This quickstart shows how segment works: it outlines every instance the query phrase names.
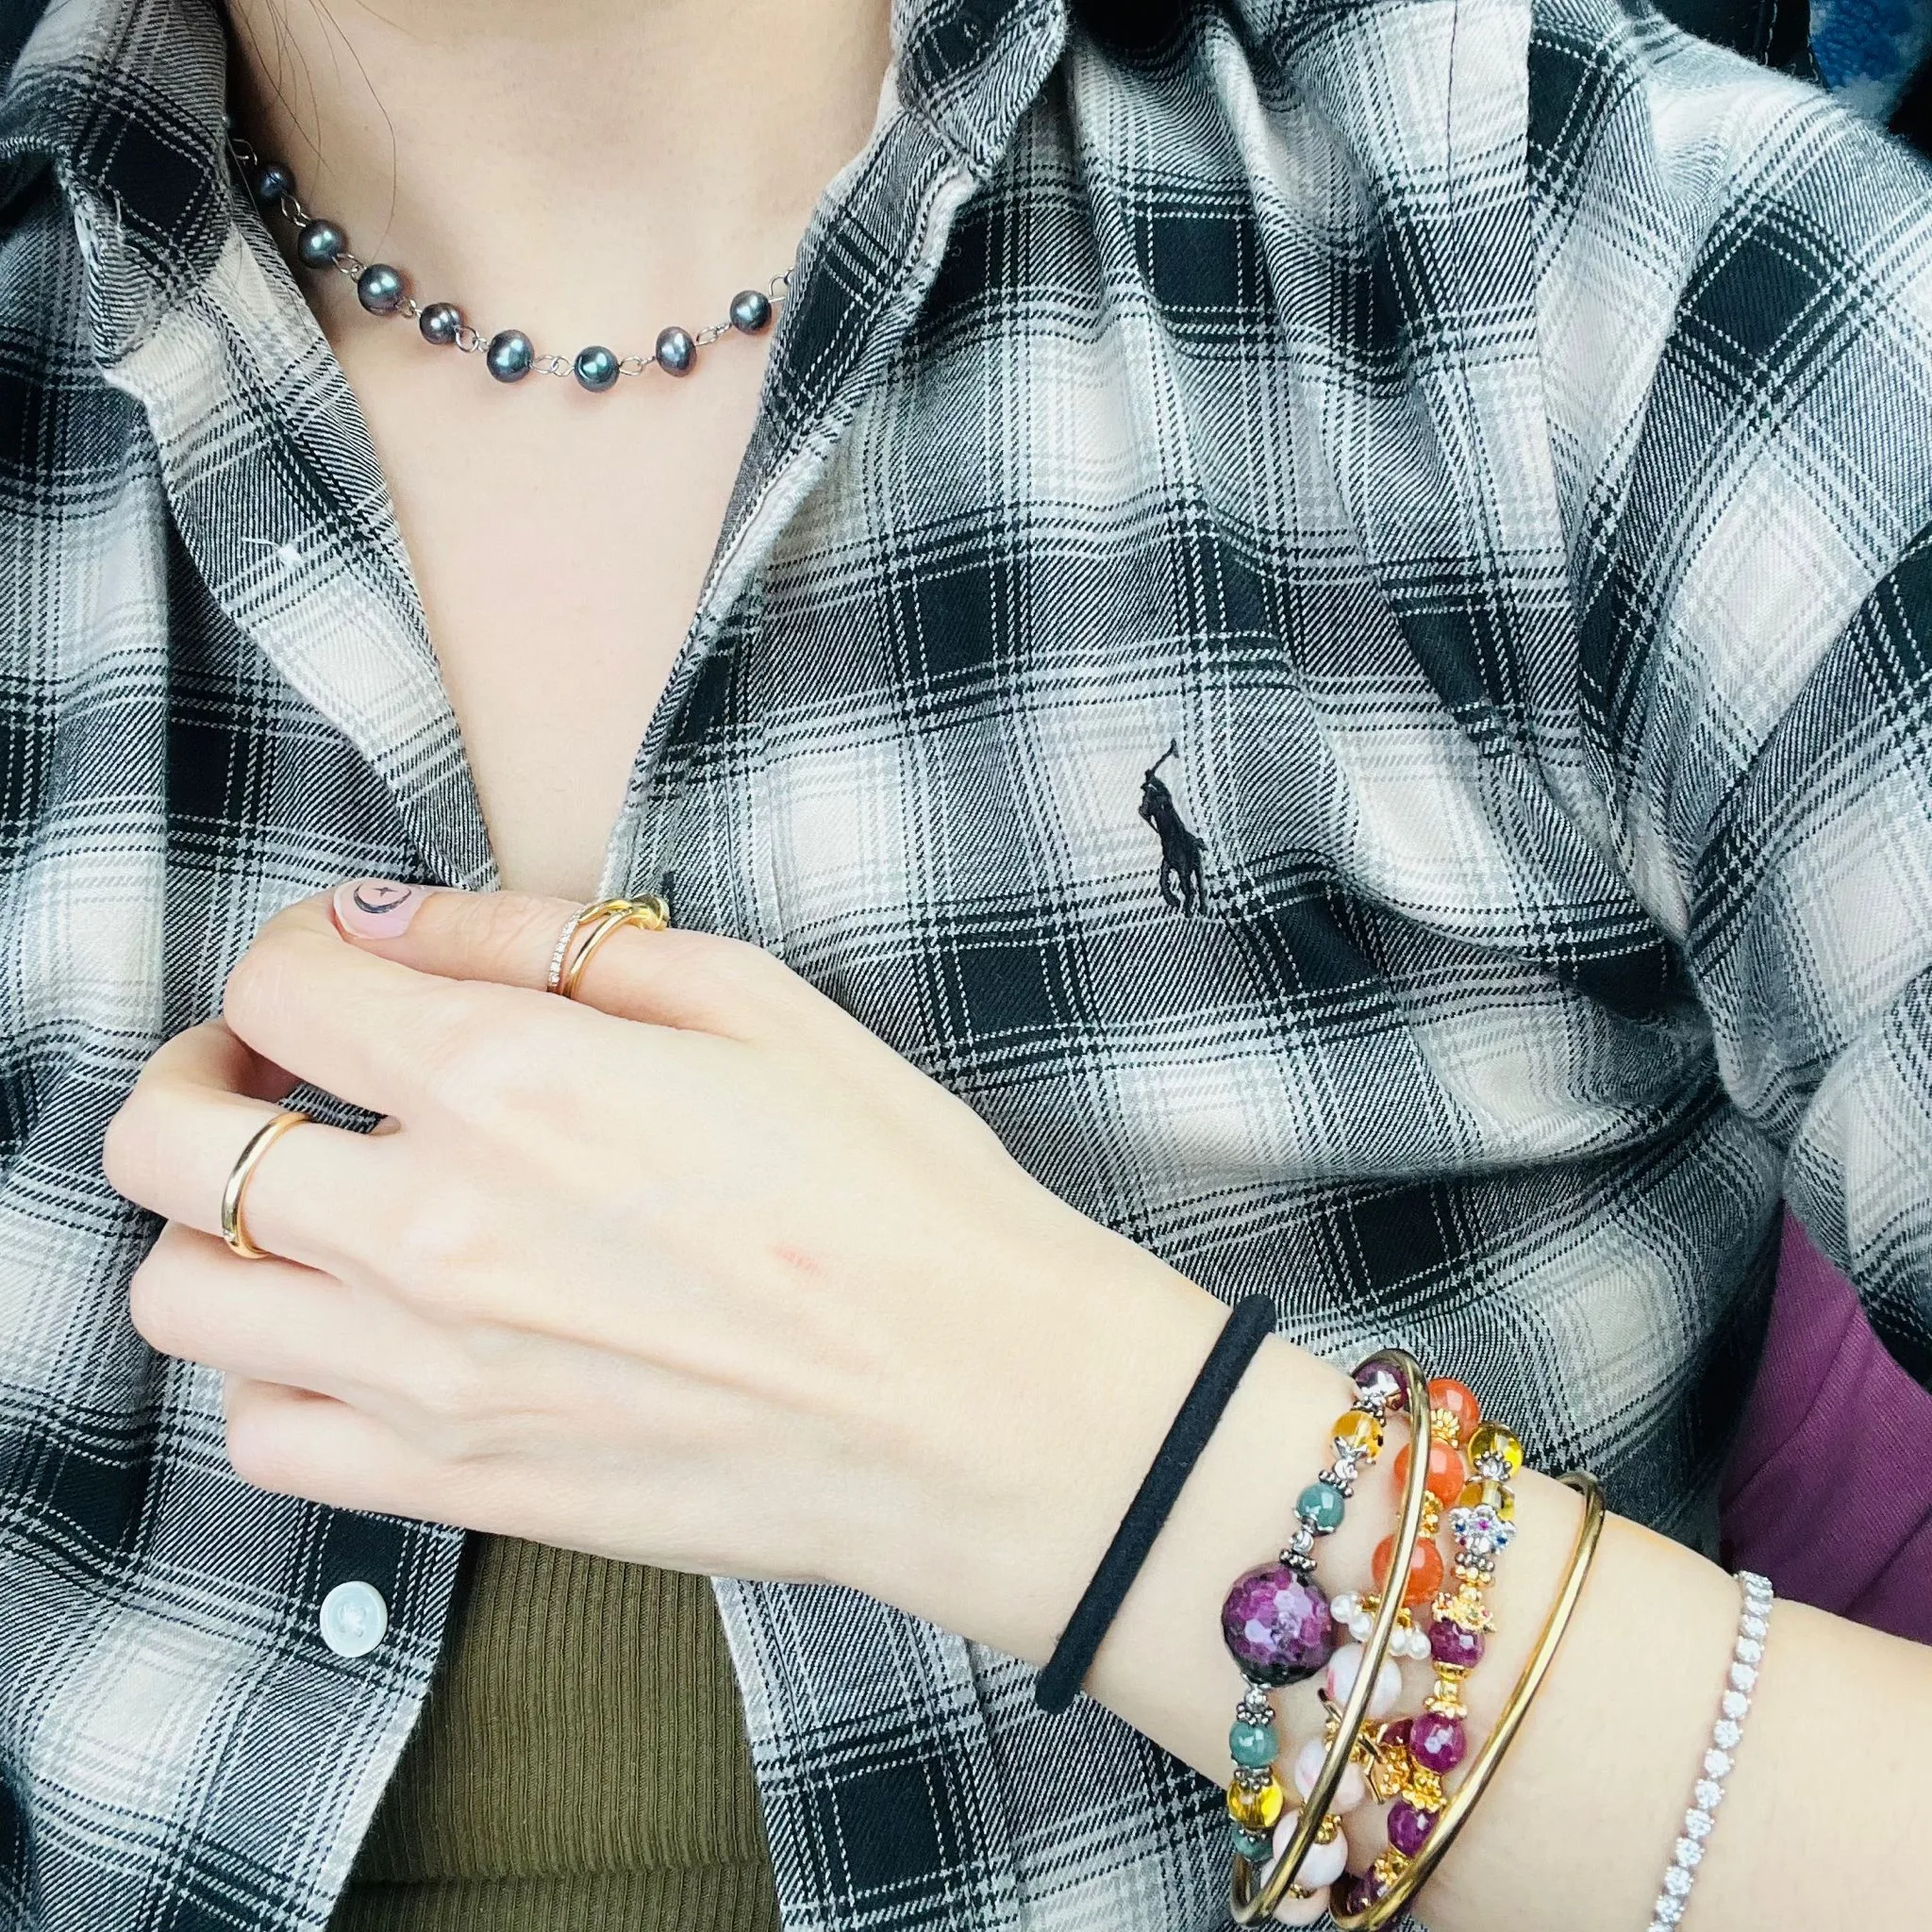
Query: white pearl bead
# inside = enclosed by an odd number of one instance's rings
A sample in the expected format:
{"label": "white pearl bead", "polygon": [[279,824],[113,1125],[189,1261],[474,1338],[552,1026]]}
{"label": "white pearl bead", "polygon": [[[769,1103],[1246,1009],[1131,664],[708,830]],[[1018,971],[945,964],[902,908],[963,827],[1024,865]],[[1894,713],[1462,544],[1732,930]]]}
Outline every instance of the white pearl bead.
{"label": "white pearl bead", "polygon": [[[1328,1843],[1316,1842],[1309,1847],[1294,1878],[1294,1882],[1305,1889],[1325,1888],[1340,1876],[1346,1864],[1348,1848],[1345,1837],[1339,1831]],[[1301,1816],[1299,1811],[1286,1812],[1277,1824],[1274,1840],[1274,1854],[1278,1859],[1289,1848]]]}
{"label": "white pearl bead", "polygon": [[[1329,1701],[1337,1707],[1344,1705],[1354,1688],[1364,1656],[1362,1646],[1353,1643],[1335,1652],[1325,1674],[1325,1686]],[[1401,1671],[1393,1660],[1385,1657],[1368,1704],[1367,1718],[1376,1722],[1392,1714],[1402,1695]]]}
{"label": "white pearl bead", "polygon": [[1327,1912],[1329,1901],[1327,1888],[1313,1891],[1307,1899],[1285,1898],[1273,1914],[1274,1923],[1293,1926],[1307,1926],[1316,1924]]}
{"label": "white pearl bead", "polygon": [[[1303,1799],[1310,1793],[1325,1757],[1325,1746],[1320,1739],[1310,1739],[1297,1753],[1293,1768],[1293,1783]],[[1330,1803],[1330,1811],[1345,1814],[1356,1809],[1365,1802],[1367,1791],[1362,1771],[1352,1761],[1345,1767],[1336,1792]]]}

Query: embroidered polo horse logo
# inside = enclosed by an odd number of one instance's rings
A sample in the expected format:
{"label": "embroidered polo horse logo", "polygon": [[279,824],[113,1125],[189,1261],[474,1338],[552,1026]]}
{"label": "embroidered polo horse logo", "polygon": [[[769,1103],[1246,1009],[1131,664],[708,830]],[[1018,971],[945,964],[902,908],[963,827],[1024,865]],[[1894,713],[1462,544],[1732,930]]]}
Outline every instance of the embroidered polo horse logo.
{"label": "embroidered polo horse logo", "polygon": [[1161,766],[1179,755],[1176,739],[1144,774],[1138,814],[1155,830],[1162,847],[1158,887],[1167,907],[1191,916],[1206,897],[1202,877],[1202,842],[1180,817],[1169,787],[1158,774]]}

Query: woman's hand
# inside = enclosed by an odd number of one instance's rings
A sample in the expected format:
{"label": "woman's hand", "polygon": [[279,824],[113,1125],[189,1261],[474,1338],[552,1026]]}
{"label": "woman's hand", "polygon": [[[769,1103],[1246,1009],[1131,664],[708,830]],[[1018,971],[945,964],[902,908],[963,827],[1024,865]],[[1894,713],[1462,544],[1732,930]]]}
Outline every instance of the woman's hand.
{"label": "woman's hand", "polygon": [[[622,930],[597,952],[575,1005],[539,991],[569,905],[524,897],[418,891],[373,921],[339,894],[347,938],[322,900],[295,906],[268,924],[228,981],[223,1017],[158,1051],[108,1134],[108,1171],[117,1188],[170,1222],[132,1285],[134,1321],[155,1347],[226,1372],[230,1456],[246,1480],[341,1507],[418,1516],[680,1568],[846,1582],[1020,1654],[1044,1656],[1220,1323],[1218,1305],[1156,1260],[1076,1214],[1027,1177],[975,1116],[766,954],[705,934]],[[299,1078],[387,1117],[375,1136],[309,1124],[279,1140],[248,1183],[246,1224],[272,1261],[243,1261],[217,1237],[222,1186],[242,1146]]]}

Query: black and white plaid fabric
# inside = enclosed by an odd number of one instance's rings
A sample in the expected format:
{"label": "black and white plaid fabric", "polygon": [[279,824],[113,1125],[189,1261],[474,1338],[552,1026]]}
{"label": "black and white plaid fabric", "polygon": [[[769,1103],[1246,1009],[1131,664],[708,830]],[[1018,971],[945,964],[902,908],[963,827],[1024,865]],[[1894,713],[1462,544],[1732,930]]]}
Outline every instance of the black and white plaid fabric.
{"label": "black and white plaid fabric", "polygon": [[[1617,0],[1226,0],[1156,55],[1109,54],[1041,0],[901,0],[895,100],[814,223],[717,564],[610,848],[610,887],[672,885],[679,919],[767,945],[976,1107],[1044,1181],[1224,1294],[1269,1290],[1291,1334],[1335,1356],[1391,1341],[1469,1378],[1549,1465],[1594,1464],[1621,1510],[1698,1541],[1762,1330],[1779,1188],[1857,1277],[1889,1342],[1923,1374],[1932,1363],[1932,197],[1918,164],[1807,90],[1704,49]],[[153,1044],[213,1009],[226,966],[273,908],[363,872],[491,886],[489,844],[371,446],[321,333],[221,160],[223,38],[210,0],[52,0],[0,101],[0,1910],[50,1932],[320,1926],[426,1689],[460,1547],[450,1529],[333,1513],[251,1492],[225,1468],[214,1380],[152,1356],[127,1325],[124,1282],[151,1233],[98,1175],[102,1126]],[[721,1583],[790,1925],[1161,1932],[1220,1924],[1224,1863],[1213,1791],[1095,1707],[1040,1717],[1023,1668],[844,1592]],[[1199,908],[1165,905],[1141,778],[1172,741],[1161,776],[1204,854]],[[391,1634],[354,1662],[319,1641],[317,1601],[349,1576],[383,1591]]]}

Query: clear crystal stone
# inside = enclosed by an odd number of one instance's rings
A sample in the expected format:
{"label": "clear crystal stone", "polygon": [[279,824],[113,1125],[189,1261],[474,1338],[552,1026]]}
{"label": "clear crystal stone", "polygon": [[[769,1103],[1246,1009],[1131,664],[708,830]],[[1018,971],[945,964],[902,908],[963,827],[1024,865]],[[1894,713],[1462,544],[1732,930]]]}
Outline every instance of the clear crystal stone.
{"label": "clear crystal stone", "polygon": [[1698,1781],[1693,1790],[1694,1800],[1698,1807],[1705,1812],[1714,1812],[1723,1800],[1724,1794],[1722,1785],[1707,1777]]}
{"label": "clear crystal stone", "polygon": [[1733,1759],[1726,1752],[1714,1748],[1704,1755],[1703,1767],[1707,1775],[1714,1780],[1721,1780],[1727,1776],[1733,1768]]}
{"label": "clear crystal stone", "polygon": [[1763,1655],[1762,1642],[1745,1636],[1740,1636],[1736,1644],[1736,1655],[1739,1659],[1747,1664],[1755,1666],[1761,1662]]}
{"label": "clear crystal stone", "polygon": [[1714,1821],[1708,1812],[1701,1809],[1694,1809],[1686,1814],[1684,1828],[1686,1836],[1693,1840],[1702,1840],[1708,1838],[1714,1826]]}
{"label": "clear crystal stone", "polygon": [[1730,1666],[1729,1680],[1733,1688],[1747,1693],[1755,1689],[1757,1678],[1757,1671],[1748,1663],[1735,1662]]}
{"label": "clear crystal stone", "polygon": [[1677,1839],[1674,1848],[1674,1860],[1677,1865],[1693,1871],[1699,1864],[1704,1855],[1704,1846],[1701,1841],[1686,1837]]}
{"label": "clear crystal stone", "polygon": [[1739,1722],[1748,1713],[1750,1700],[1741,1692],[1735,1690],[1726,1690],[1722,1698],[1721,1707],[1724,1717]]}
{"label": "clear crystal stone", "polygon": [[1668,1893],[1658,1898],[1654,1907],[1655,1920],[1666,1926],[1674,1926],[1682,1919],[1685,1909],[1684,1901]]}
{"label": "clear crystal stone", "polygon": [[1692,1874],[1689,1870],[1674,1864],[1665,1872],[1664,1884],[1666,1891],[1680,1900],[1689,1893],[1693,1884]]}
{"label": "clear crystal stone", "polygon": [[1762,1617],[1747,1615],[1741,1620],[1740,1630],[1745,1638],[1761,1642],[1768,1634],[1768,1622]]}
{"label": "clear crystal stone", "polygon": [[1741,1740],[1741,1727],[1729,1719],[1722,1719],[1716,1724],[1713,1730],[1713,1741],[1720,1748],[1728,1752],[1735,1752]]}

